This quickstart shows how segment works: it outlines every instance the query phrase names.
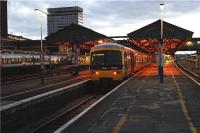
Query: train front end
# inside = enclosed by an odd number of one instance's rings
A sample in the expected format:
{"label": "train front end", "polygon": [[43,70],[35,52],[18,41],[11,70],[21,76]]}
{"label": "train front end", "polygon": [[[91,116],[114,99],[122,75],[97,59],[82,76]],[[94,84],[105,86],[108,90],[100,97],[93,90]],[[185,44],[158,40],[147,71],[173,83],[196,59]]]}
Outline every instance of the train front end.
{"label": "train front end", "polygon": [[92,81],[105,81],[103,80],[110,81],[119,81],[123,80],[123,72],[122,57],[122,53],[121,51],[116,49],[103,48],[101,49],[94,49],[91,51],[90,60],[90,77]]}

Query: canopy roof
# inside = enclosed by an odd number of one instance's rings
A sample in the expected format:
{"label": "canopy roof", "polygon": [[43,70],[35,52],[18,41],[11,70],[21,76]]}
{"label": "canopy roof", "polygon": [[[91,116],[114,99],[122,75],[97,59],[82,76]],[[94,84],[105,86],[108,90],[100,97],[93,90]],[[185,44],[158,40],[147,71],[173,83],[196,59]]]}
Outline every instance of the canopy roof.
{"label": "canopy roof", "polygon": [[72,25],[67,26],[60,30],[46,37],[47,43],[51,43],[52,42],[57,43],[62,42],[79,43],[90,41],[93,41],[101,39],[105,39],[108,37],[104,35],[90,29],[80,25],[74,24],[70,24]]}
{"label": "canopy roof", "polygon": [[[137,40],[138,39],[149,39],[160,38],[161,21],[160,19],[156,21],[139,29],[128,34],[129,38],[133,38]],[[174,38],[181,39],[192,38],[193,32],[177,26],[164,21],[163,22],[163,38],[165,39],[169,39]]]}
{"label": "canopy roof", "polygon": [[[161,21],[160,19],[156,21],[139,29],[128,34],[127,34],[129,38],[129,42],[142,48],[143,49],[152,51],[153,53],[157,51],[157,46],[159,42],[160,38],[161,30]],[[163,22],[163,44],[164,42],[163,50],[164,52],[168,52],[173,49],[173,51],[175,51],[177,47],[178,47],[186,42],[186,41],[191,39],[193,34],[193,32],[177,26],[164,21]]]}

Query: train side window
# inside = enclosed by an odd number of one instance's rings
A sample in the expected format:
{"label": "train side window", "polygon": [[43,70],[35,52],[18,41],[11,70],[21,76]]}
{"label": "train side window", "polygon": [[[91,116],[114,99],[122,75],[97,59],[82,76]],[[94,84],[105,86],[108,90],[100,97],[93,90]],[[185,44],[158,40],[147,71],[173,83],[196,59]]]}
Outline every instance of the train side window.
{"label": "train side window", "polygon": [[6,60],[2,58],[2,64],[6,64],[5,61]]}
{"label": "train side window", "polygon": [[136,64],[139,64],[139,55],[136,55]]}
{"label": "train side window", "polygon": [[29,58],[27,58],[27,63],[30,63],[31,61],[31,59]]}
{"label": "train side window", "polygon": [[22,63],[22,59],[18,59],[18,63],[21,64]]}
{"label": "train side window", "polygon": [[22,58],[22,63],[25,63],[25,58]]}
{"label": "train side window", "polygon": [[127,56],[127,63],[129,67],[131,64],[131,60],[130,53],[128,53]]}
{"label": "train side window", "polygon": [[15,59],[13,57],[11,60],[11,64],[15,64]]}
{"label": "train side window", "polygon": [[12,63],[11,59],[7,59],[7,64],[12,64]]}
{"label": "train side window", "polygon": [[124,64],[126,68],[130,66],[131,64],[131,60],[130,53],[126,52],[124,54]]}
{"label": "train side window", "polygon": [[18,64],[18,59],[16,57],[15,62],[15,64]]}
{"label": "train side window", "polygon": [[143,58],[144,58],[142,54],[141,59],[141,63],[143,63]]}
{"label": "train side window", "polygon": [[127,54],[128,53],[124,52],[124,64],[126,68],[128,63],[127,57]]}
{"label": "train side window", "polygon": [[21,58],[18,59],[18,64],[21,64],[22,62]]}
{"label": "train side window", "polygon": [[7,59],[2,59],[2,63],[5,64],[7,64]]}

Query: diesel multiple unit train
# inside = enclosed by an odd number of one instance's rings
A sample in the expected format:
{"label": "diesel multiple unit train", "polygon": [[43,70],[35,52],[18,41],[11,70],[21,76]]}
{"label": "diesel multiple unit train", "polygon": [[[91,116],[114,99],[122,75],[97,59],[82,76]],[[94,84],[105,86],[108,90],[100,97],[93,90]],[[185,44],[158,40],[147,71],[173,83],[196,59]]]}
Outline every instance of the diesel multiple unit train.
{"label": "diesel multiple unit train", "polygon": [[90,72],[90,76],[92,81],[107,80],[119,81],[124,79],[130,76],[141,68],[148,64],[152,61],[152,56],[149,54],[143,53],[126,47],[115,43],[108,43],[104,44],[98,45],[92,48],[90,54],[90,67],[89,65]]}

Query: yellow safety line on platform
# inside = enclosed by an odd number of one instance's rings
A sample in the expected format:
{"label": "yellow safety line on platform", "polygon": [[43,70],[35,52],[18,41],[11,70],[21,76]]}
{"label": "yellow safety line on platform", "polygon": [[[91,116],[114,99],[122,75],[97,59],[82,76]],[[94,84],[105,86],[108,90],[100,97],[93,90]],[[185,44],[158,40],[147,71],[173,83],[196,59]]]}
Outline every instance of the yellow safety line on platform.
{"label": "yellow safety line on platform", "polygon": [[117,124],[113,129],[113,133],[118,133],[125,122],[127,120],[128,114],[124,114],[121,118],[120,120]]}
{"label": "yellow safety line on platform", "polygon": [[[119,133],[120,131],[120,130],[126,121],[128,117],[128,115],[131,110],[130,111],[131,106],[133,106],[134,105],[136,101],[136,97],[135,96],[132,100],[132,101],[127,108],[128,108],[125,114],[123,114],[123,115],[118,122],[113,128],[112,133]],[[142,82],[138,88],[137,89],[136,93],[139,94],[141,89],[142,89],[146,81],[147,77],[149,77],[149,76],[151,72],[150,70],[144,80],[142,80]]]}
{"label": "yellow safety line on platform", "polygon": [[197,129],[193,123],[192,119],[189,114],[189,112],[185,104],[181,90],[178,84],[171,69],[170,68],[171,71],[170,71],[172,75],[172,77],[174,80],[176,86],[178,97],[180,101],[181,107],[181,111],[183,112],[185,119],[186,119],[189,126],[189,130],[190,129],[192,133],[197,133]]}

